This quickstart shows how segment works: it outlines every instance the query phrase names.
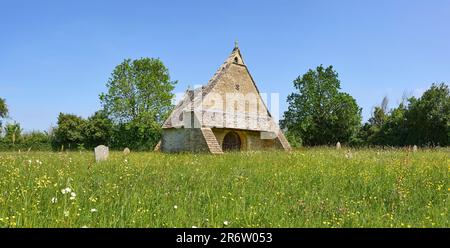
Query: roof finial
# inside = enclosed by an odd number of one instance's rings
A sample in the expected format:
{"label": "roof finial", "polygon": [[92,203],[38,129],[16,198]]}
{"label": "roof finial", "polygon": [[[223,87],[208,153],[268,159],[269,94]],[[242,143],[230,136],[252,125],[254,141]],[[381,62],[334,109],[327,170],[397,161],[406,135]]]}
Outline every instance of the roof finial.
{"label": "roof finial", "polygon": [[238,41],[236,40],[234,41],[235,49],[238,48]]}

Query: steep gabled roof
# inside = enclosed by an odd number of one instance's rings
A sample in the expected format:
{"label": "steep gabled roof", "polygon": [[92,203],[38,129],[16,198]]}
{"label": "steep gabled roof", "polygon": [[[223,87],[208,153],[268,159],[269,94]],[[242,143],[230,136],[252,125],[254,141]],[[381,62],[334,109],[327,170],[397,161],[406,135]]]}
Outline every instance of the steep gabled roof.
{"label": "steep gabled roof", "polygon": [[[169,117],[163,125],[163,128],[183,127],[183,111],[192,111],[197,106],[202,103],[203,99],[216,87],[217,83],[221,81],[223,76],[229,71],[231,66],[238,66],[244,68],[250,79],[265,110],[267,116],[262,116],[254,117],[259,126],[254,128],[231,126],[223,126],[221,127],[268,131],[272,131],[278,129],[278,125],[273,121],[265,103],[261,98],[260,93],[256,84],[247,67],[244,62],[242,55],[239,48],[235,46],[231,53],[224,62],[218,69],[206,85],[194,90],[187,90],[181,101],[177,105]],[[196,114],[198,119],[204,119],[209,118],[210,112],[202,112]],[[249,117],[237,116],[240,114],[235,114],[234,118],[241,118],[240,120],[234,121],[239,123],[241,120],[246,121]],[[231,118],[227,112],[215,112],[223,115],[222,118]],[[206,126],[215,126],[214,122],[202,122]]]}

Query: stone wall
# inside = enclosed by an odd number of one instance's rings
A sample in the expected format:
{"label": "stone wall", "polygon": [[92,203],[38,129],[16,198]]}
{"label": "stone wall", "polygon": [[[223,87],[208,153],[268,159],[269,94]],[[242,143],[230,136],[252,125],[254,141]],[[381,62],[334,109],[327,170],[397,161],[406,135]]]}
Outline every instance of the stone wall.
{"label": "stone wall", "polygon": [[191,128],[187,129],[181,128],[171,128],[167,129],[163,129],[163,133],[161,143],[161,151],[166,152],[210,152],[208,147],[200,128]]}
{"label": "stone wall", "polygon": [[[180,128],[171,128],[167,129],[163,129],[163,134],[161,142],[161,151],[166,152],[210,152],[210,150],[201,129],[195,128],[188,129]],[[261,139],[261,132],[255,131],[243,130],[229,129],[213,128],[212,131],[218,142],[220,147],[222,147],[224,137],[228,132],[233,131],[237,133],[241,140],[241,151],[258,150],[262,150],[283,149],[280,140],[278,138],[272,139]]]}
{"label": "stone wall", "polygon": [[239,136],[241,140],[241,151],[254,150],[264,150],[279,149],[283,149],[282,145],[278,138],[272,139],[261,139],[261,132],[255,131],[244,130],[224,129],[219,129],[213,128],[212,130],[217,139],[220,146],[222,146],[224,137],[228,132],[232,131],[236,132]]}

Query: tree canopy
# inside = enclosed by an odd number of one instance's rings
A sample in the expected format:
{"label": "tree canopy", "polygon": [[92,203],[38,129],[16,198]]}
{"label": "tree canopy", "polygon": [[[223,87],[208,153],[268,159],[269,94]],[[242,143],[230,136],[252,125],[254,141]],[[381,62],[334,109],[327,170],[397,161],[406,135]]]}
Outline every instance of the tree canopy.
{"label": "tree canopy", "polygon": [[58,147],[62,146],[66,149],[75,149],[80,148],[84,146],[84,136],[83,132],[86,125],[86,121],[77,115],[60,113],[58,117],[57,126],[54,131],[54,146]]}
{"label": "tree canopy", "polygon": [[413,97],[409,99],[409,107],[407,112],[405,113],[406,125],[409,130],[407,137],[407,143],[412,144],[429,145],[433,146],[440,145],[450,145],[450,93],[448,85],[443,83],[439,84],[433,84],[421,97],[417,99]]}
{"label": "tree canopy", "polygon": [[287,110],[284,114],[284,118],[281,122],[281,127],[287,130],[287,135],[290,139],[299,140],[306,145],[321,145],[332,144],[338,142],[350,142],[352,137],[356,135],[361,124],[361,110],[358,106],[354,98],[348,94],[340,91],[340,83],[337,72],[330,66],[325,68],[321,65],[314,70],[310,70],[293,81],[296,92],[289,95],[287,101],[289,105]]}
{"label": "tree canopy", "polygon": [[361,131],[361,137],[368,145],[377,145],[400,146],[410,145],[433,146],[445,146],[450,144],[450,98],[449,87],[444,83],[439,84],[433,84],[420,98],[412,97],[408,98],[397,107],[389,111],[385,108],[379,107],[375,107],[372,116]]}
{"label": "tree canopy", "polygon": [[111,119],[117,123],[125,123],[132,120],[136,120],[144,116],[152,116],[155,122],[162,124],[169,113],[171,109],[171,102],[173,95],[171,92],[174,88],[176,81],[171,81],[168,69],[164,65],[161,60],[152,58],[143,58],[135,60],[126,59],[114,69],[110,78],[107,83],[108,92],[100,94],[100,100],[105,111]]}
{"label": "tree canopy", "polygon": [[8,113],[8,107],[7,107],[5,99],[0,98],[0,127],[2,126],[2,122],[1,119],[7,117]]}
{"label": "tree canopy", "polygon": [[4,129],[5,130],[5,134],[4,139],[9,141],[13,144],[15,144],[20,138],[22,133],[22,129],[19,123],[7,123]]}
{"label": "tree canopy", "polygon": [[107,83],[108,92],[100,94],[100,99],[105,113],[114,123],[114,136],[112,140],[113,144],[118,147],[128,147],[136,149],[152,149],[161,137],[161,126],[170,113],[173,107],[171,103],[173,96],[172,91],[177,81],[171,81],[168,69],[164,65],[161,60],[152,58],[143,58],[135,60],[126,59],[114,69]]}

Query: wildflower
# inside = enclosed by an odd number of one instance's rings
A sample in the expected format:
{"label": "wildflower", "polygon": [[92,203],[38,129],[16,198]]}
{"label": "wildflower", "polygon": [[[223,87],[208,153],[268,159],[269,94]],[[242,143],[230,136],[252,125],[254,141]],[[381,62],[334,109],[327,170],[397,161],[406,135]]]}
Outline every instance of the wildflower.
{"label": "wildflower", "polygon": [[68,217],[69,215],[69,211],[68,210],[64,210],[64,212],[63,212],[65,217]]}
{"label": "wildflower", "polygon": [[69,187],[65,187],[67,188],[61,190],[62,195],[63,194],[66,194],[72,192],[72,191]]}
{"label": "wildflower", "polygon": [[229,225],[229,221],[226,221],[226,219],[223,223],[224,226],[228,226]]}
{"label": "wildflower", "polygon": [[76,193],[75,192],[71,192],[71,195],[69,199],[72,200],[74,200],[76,196]]}
{"label": "wildflower", "polygon": [[192,228],[197,228],[197,226],[192,226]]}
{"label": "wildflower", "polygon": [[126,159],[123,160],[125,161],[123,162],[128,163],[128,160]]}
{"label": "wildflower", "polygon": [[91,211],[91,213],[97,212],[98,210],[94,208],[93,208],[89,211]]}
{"label": "wildflower", "polygon": [[353,158],[353,156],[350,150],[349,149],[345,155],[346,158],[349,159]]}
{"label": "wildflower", "polygon": [[176,205],[174,205],[174,209],[177,209],[179,207]]}
{"label": "wildflower", "polygon": [[33,164],[32,163],[32,160],[28,160],[29,165]]}
{"label": "wildflower", "polygon": [[40,165],[42,165],[42,161],[38,160],[36,160],[36,163]]}
{"label": "wildflower", "polygon": [[80,228],[88,228],[88,226],[84,225]]}
{"label": "wildflower", "polygon": [[58,200],[56,197],[52,197],[51,201],[53,204],[57,203],[57,199]]}

